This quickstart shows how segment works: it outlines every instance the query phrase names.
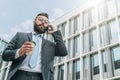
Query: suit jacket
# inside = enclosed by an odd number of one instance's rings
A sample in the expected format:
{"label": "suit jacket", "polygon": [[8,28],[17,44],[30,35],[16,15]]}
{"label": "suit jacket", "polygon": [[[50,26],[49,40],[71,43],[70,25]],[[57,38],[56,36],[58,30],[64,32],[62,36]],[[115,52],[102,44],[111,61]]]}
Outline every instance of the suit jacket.
{"label": "suit jacket", "polygon": [[[54,37],[55,43],[51,42],[50,41],[43,38],[42,39],[41,59],[41,70],[43,78],[43,80],[54,80],[53,75],[53,68],[54,60],[54,56],[63,56],[67,55],[67,51],[65,45],[63,41],[62,36],[60,31],[55,31],[57,32],[52,33],[53,37]],[[11,80],[10,79],[15,73],[18,69],[23,61],[27,55],[25,54],[16,59],[15,58],[16,51],[27,41],[31,41],[32,39],[32,33],[22,33],[18,32],[12,39],[9,43],[8,45],[3,52],[2,58],[4,59],[2,60],[8,61],[12,61],[12,66],[11,64],[10,69],[9,71],[7,80]]]}

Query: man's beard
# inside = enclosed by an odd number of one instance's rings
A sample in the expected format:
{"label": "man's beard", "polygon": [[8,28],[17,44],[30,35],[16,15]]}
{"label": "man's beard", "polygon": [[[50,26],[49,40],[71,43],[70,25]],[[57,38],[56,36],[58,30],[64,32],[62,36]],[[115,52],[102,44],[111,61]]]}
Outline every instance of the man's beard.
{"label": "man's beard", "polygon": [[41,25],[36,25],[36,23],[34,23],[34,31],[39,34],[45,33],[45,29],[42,29],[42,27],[38,27]]}

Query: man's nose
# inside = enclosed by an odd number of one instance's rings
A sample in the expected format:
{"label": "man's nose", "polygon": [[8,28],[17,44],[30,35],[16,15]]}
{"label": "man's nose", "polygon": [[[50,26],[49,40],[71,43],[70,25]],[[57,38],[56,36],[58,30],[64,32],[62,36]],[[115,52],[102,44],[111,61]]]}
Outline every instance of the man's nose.
{"label": "man's nose", "polygon": [[42,21],[41,25],[44,27],[45,27],[45,25]]}

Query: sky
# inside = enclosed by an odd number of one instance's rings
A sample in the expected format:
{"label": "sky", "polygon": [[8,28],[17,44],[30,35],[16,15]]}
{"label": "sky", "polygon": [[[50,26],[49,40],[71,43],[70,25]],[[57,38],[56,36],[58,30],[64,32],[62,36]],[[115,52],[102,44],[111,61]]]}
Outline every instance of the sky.
{"label": "sky", "polygon": [[88,0],[0,0],[0,37],[4,38],[5,40],[10,41],[12,38],[16,33],[17,32],[31,32],[33,29],[33,21],[37,14],[41,12],[45,12],[49,14],[49,20],[52,21],[53,21],[59,17],[72,10],[78,7],[83,5]]}

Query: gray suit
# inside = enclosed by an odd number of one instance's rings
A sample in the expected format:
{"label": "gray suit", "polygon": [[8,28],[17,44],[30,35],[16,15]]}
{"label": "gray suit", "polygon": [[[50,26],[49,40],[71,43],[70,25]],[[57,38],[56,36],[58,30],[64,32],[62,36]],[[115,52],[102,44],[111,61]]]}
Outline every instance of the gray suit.
{"label": "gray suit", "polygon": [[[54,56],[65,56],[67,55],[67,51],[65,45],[63,41],[62,36],[60,32],[61,31],[57,31],[53,33],[52,34],[56,43],[51,42],[43,38],[42,42],[41,57],[41,68],[42,72],[43,80],[54,80],[53,76],[53,72]],[[5,50],[4,51],[2,56],[3,60],[8,61],[12,61],[12,65],[11,65],[7,80],[11,80],[10,79],[15,73],[18,69],[23,61],[27,55],[25,54],[16,59],[15,60],[15,56],[17,49],[18,49],[27,41],[31,41],[32,39],[32,33],[19,33],[21,32],[17,33],[9,43]]]}

